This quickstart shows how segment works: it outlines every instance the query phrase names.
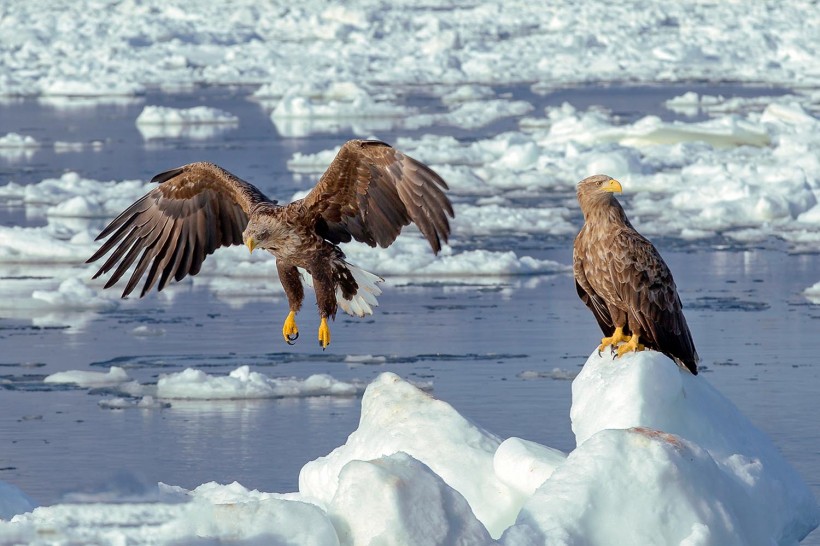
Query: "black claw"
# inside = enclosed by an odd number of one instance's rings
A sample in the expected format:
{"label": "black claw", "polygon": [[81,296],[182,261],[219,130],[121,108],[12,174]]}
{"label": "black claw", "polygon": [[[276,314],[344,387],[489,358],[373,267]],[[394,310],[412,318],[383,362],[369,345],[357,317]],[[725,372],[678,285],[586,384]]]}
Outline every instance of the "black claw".
{"label": "black claw", "polygon": [[288,345],[294,345],[299,336],[299,335],[298,331],[296,334],[292,335],[288,335],[286,341]]}

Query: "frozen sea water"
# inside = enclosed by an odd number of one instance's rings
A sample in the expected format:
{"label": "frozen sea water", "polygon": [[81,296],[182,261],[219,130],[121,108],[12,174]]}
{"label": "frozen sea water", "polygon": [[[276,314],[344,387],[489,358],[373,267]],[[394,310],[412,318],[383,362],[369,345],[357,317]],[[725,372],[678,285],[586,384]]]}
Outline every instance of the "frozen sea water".
{"label": "frozen sea water", "polygon": [[[359,401],[354,395],[223,401],[172,401],[170,406],[119,409],[107,402],[123,394],[116,388],[44,383],[46,375],[69,370],[108,372],[112,365],[126,370],[129,378],[149,387],[164,375],[192,368],[223,376],[243,365],[268,376],[305,378],[313,374],[329,374],[337,380],[365,383],[386,370],[426,386],[480,426],[568,451],[574,444],[567,417],[570,401],[570,381],[599,335],[591,316],[577,299],[569,273],[541,275],[459,279],[390,276],[375,315],[363,321],[340,316],[333,327],[334,343],[322,354],[307,335],[293,349],[284,346],[277,331],[284,316],[282,294],[269,289],[261,302],[213,283],[180,285],[169,291],[172,297],[153,296],[120,307],[73,310],[69,307],[5,311],[0,326],[1,435],[9,441],[0,458],[0,479],[15,484],[42,505],[68,499],[140,497],[161,481],[192,489],[210,480],[269,491],[293,491],[301,465],[341,445],[358,421]],[[764,430],[819,494],[818,433],[804,418],[818,412],[816,352],[808,342],[816,336],[820,311],[802,293],[816,282],[820,259],[816,253],[787,253],[784,244],[772,240],[747,244],[717,239],[689,241],[669,236],[655,239],[675,274],[708,379]],[[292,173],[286,162],[297,152],[306,156],[332,148],[354,134],[345,130],[284,139],[244,90],[207,89],[194,96],[150,95],[145,101],[177,109],[204,105],[237,115],[240,127],[200,138],[178,135],[146,139],[134,125],[144,101],[58,110],[29,99],[0,107],[9,132],[24,131],[41,143],[28,158],[0,157],[0,168],[10,182],[35,187],[42,181],[72,170],[99,180],[144,180],[168,166],[208,158],[284,198],[309,186],[313,175]],[[571,234],[551,228],[529,232],[484,230],[454,243],[455,248],[513,249],[520,254],[567,265],[571,261]],[[625,90],[585,89],[540,97],[539,109],[574,98],[578,109],[602,102],[629,123],[648,113],[663,115],[669,123],[683,118],[662,108],[663,101],[682,94],[681,87],[632,89],[641,103],[608,104],[607,97],[628,96]],[[48,223],[40,208],[11,199],[0,216],[0,225],[33,228]],[[36,286],[55,266],[3,263],[3,285]],[[551,195],[545,202],[564,212],[551,225],[578,225],[570,190]],[[389,142],[431,133],[465,135],[459,127],[414,130],[398,127],[373,133]],[[471,132],[475,141],[516,125],[503,119]],[[434,114],[444,110],[437,102],[419,97],[407,101],[420,112]],[[734,89],[687,85],[701,93],[730,95]],[[316,329],[315,317],[303,312],[300,324],[305,333]],[[526,195],[516,199],[525,209],[539,203]],[[77,142],[73,147],[51,147],[51,142]],[[747,95],[773,91],[741,89]]]}

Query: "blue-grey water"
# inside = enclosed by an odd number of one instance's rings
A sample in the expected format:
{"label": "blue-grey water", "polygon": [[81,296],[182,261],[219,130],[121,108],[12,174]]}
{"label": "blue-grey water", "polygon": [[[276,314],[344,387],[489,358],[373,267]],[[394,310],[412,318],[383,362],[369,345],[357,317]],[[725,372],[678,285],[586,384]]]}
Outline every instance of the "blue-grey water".
{"label": "blue-grey water", "polygon": [[[143,383],[154,381],[161,374],[192,367],[222,375],[245,363],[267,375],[305,377],[313,373],[328,373],[339,379],[369,380],[386,370],[408,379],[433,382],[433,393],[479,425],[502,437],[519,436],[569,452],[575,445],[569,422],[571,381],[548,378],[522,380],[520,372],[578,371],[600,337],[595,321],[577,297],[570,274],[503,278],[471,285],[428,284],[407,286],[389,279],[375,315],[361,321],[340,315],[333,326],[333,344],[323,353],[312,340],[318,321],[309,311],[299,315],[303,338],[292,348],[282,342],[280,330],[286,307],[269,299],[236,307],[219,300],[206,288],[190,284],[176,286],[173,300],[151,296],[126,309],[98,314],[77,328],[39,326],[25,317],[0,317],[0,480],[13,483],[43,505],[78,492],[142,493],[160,482],[191,488],[210,481],[239,483],[264,491],[293,492],[302,465],[344,443],[359,421],[359,398],[323,398],[177,403],[163,410],[105,410],[96,403],[109,392],[43,385],[44,376],[72,369],[105,371],[115,364]],[[0,104],[0,133],[17,132],[33,135],[43,146],[22,157],[0,156],[0,182],[32,183],[70,171],[98,180],[145,179],[164,169],[196,160],[211,160],[261,187],[267,194],[286,198],[313,182],[288,172],[285,162],[296,151],[308,153],[331,148],[350,137],[374,135],[388,141],[433,131],[468,138],[485,137],[514,126],[515,120],[504,120],[473,132],[450,126],[405,131],[400,120],[293,137],[280,133],[261,105],[247,98],[245,89],[216,88],[183,95],[149,95],[121,104],[56,109],[33,99]],[[820,444],[817,349],[812,345],[820,332],[820,306],[808,302],[800,293],[819,280],[819,254],[788,254],[774,242],[743,249],[719,244],[656,240],[675,276],[703,365],[703,375],[765,431],[820,496]],[[173,138],[144,140],[133,122],[145,104],[185,107],[204,105],[228,110],[241,118],[238,126],[205,139]],[[686,90],[719,91],[687,86],[671,88],[561,90],[544,97],[519,88],[508,92],[543,106],[565,101],[609,107],[628,122],[648,113],[675,117],[659,105]],[[455,233],[454,245],[517,248],[520,253],[571,263],[571,238],[506,236],[459,242]],[[0,225],[35,225],[22,208],[0,207]],[[385,356],[382,365],[351,365],[343,360],[347,354]],[[416,93],[406,100],[426,112],[439,109],[437,102]],[[130,333],[138,325],[159,326],[164,335],[139,337]],[[55,152],[54,141],[84,142],[82,150]],[[724,96],[765,91],[726,87],[719,90]],[[803,543],[820,544],[817,531]],[[67,313],[65,326],[80,320]]]}

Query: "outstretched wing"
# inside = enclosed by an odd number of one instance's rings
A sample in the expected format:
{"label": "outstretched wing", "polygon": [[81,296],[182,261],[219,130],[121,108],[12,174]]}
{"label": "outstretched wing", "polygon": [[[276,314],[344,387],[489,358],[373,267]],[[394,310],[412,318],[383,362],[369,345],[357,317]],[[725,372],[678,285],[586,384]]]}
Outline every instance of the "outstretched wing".
{"label": "outstretched wing", "polygon": [[453,207],[444,192],[449,188],[444,180],[427,166],[380,141],[366,140],[352,140],[345,143],[314,189],[301,201],[294,202],[291,206],[302,207],[303,213],[313,217],[318,234],[334,243],[349,242],[352,238],[372,246],[387,247],[397,238],[402,228],[411,222],[415,223],[436,253],[441,249],[442,242],[446,242],[450,232],[449,218],[454,217]]}
{"label": "outstretched wing", "polygon": [[218,248],[242,243],[242,233],[246,227],[251,209],[256,203],[270,201],[257,188],[216,165],[199,161],[157,175],[151,180],[160,184],[130,206],[103,229],[96,240],[109,237],[86,263],[92,263],[114,249],[93,279],[117,267],[105,285],[105,289],[113,286],[136,261],[136,266],[125,287],[122,298],[131,293],[148,268],[148,273],[140,297],[144,296],[159,279],[158,290],[162,290],[170,279],[180,280],[189,274],[197,274],[205,257]]}
{"label": "outstretched wing", "polygon": [[619,231],[611,247],[617,250],[609,264],[610,274],[616,281],[620,295],[628,310],[629,317],[640,325],[643,343],[678,360],[696,374],[698,358],[682,309],[682,305],[671,272],[653,244],[632,228],[628,227]]}

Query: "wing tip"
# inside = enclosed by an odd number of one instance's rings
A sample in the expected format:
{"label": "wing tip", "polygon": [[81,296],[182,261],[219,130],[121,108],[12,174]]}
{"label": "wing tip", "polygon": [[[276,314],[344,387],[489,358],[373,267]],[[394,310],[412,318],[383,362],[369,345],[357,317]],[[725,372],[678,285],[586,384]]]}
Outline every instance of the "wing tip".
{"label": "wing tip", "polygon": [[158,184],[163,183],[179,175],[184,171],[185,167],[178,167],[173,169],[156,174],[150,181],[152,183],[156,183]]}

